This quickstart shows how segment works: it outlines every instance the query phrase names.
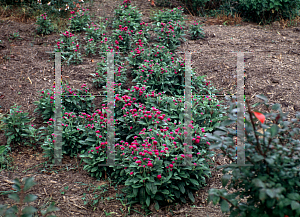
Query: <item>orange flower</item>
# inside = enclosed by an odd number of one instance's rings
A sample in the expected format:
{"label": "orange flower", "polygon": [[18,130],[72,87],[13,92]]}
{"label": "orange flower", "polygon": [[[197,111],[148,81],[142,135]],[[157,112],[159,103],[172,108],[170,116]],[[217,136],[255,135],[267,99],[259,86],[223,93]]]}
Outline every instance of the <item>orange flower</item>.
{"label": "orange flower", "polygon": [[151,1],[151,6],[156,6],[154,2],[154,0],[149,0],[147,1]]}
{"label": "orange flower", "polygon": [[262,113],[258,112],[255,112],[253,111],[254,114],[257,119],[262,123],[264,123],[265,119],[265,117]]}

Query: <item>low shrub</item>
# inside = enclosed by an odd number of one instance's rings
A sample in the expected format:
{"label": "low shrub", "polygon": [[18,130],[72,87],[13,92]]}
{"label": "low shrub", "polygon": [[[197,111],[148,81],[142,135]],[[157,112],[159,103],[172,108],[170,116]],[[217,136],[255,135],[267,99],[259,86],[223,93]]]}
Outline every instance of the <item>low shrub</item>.
{"label": "low shrub", "polygon": [[[63,90],[62,99],[62,108],[67,112],[73,112],[77,113],[82,112],[86,112],[91,113],[94,107],[93,102],[94,98],[89,92],[89,88],[84,84],[82,85],[80,90],[73,90],[67,83],[63,83],[62,86]],[[54,118],[55,105],[54,104],[54,94],[55,86],[53,86],[53,89],[42,90],[39,101],[35,101],[34,104],[38,107],[33,111],[41,114],[44,121],[48,121],[50,118]]]}
{"label": "low shrub", "polygon": [[12,159],[8,154],[9,151],[11,151],[11,149],[9,145],[5,145],[7,146],[0,146],[0,170],[7,169],[9,169],[9,164],[11,164],[12,160]]}
{"label": "low shrub", "polygon": [[[257,96],[265,101],[263,103],[266,106],[268,113],[262,113],[252,110],[247,99],[248,108],[245,118],[245,164],[250,164],[252,165],[243,166],[236,165],[234,157],[236,152],[235,145],[236,130],[225,127],[236,122],[237,116],[233,114],[237,111],[232,103],[230,110],[230,114],[227,120],[222,123],[213,134],[207,134],[207,139],[211,141],[211,149],[217,148],[222,150],[223,154],[233,161],[233,164],[221,166],[223,174],[222,181],[223,189],[210,189],[208,201],[212,201],[215,205],[220,202],[222,212],[229,212],[231,216],[262,216],[266,217],[293,216],[300,216],[300,184],[299,180],[300,174],[300,155],[299,124],[300,114],[298,113],[295,119],[287,122],[286,113],[282,112],[279,104],[270,105],[266,97],[259,95]],[[229,193],[224,186],[233,193]],[[254,107],[262,103],[251,106]],[[258,118],[260,123],[256,123]]]}
{"label": "low shrub", "polygon": [[80,48],[80,46],[77,39],[75,35],[68,31],[64,31],[66,32],[61,34],[61,38],[58,40],[56,40],[56,44],[54,52],[62,52],[61,56],[62,60],[67,62],[67,64],[78,64],[82,62],[81,54],[79,50]]}
{"label": "low shrub", "polygon": [[70,11],[71,15],[71,18],[69,18],[70,22],[70,30],[72,30],[74,32],[80,32],[84,30],[89,24],[90,20],[89,12],[87,11],[90,9],[82,9],[78,11],[80,12]]}
{"label": "low shrub", "polygon": [[37,28],[37,32],[38,34],[47,35],[54,31],[54,29],[50,19],[48,18],[46,13],[42,14],[41,16],[37,18],[37,22],[36,22],[38,26]]}
{"label": "low shrub", "polygon": [[27,130],[29,130],[29,125],[26,123],[29,123],[32,119],[28,118],[28,113],[24,113],[21,109],[20,111],[21,106],[20,106],[15,105],[11,107],[10,112],[7,116],[2,119],[3,123],[5,124],[4,127],[4,135],[6,136],[7,140],[7,145],[14,144],[12,145],[20,144],[18,145],[24,144],[25,141],[27,136]]}
{"label": "low shrub", "polygon": [[[105,59],[103,57],[102,61],[97,63],[98,66],[96,70],[96,73],[90,74],[96,79],[93,79],[93,85],[96,87],[103,87],[107,82],[107,64]],[[125,85],[127,80],[126,73],[126,69],[124,65],[124,62],[120,61],[120,58],[116,58],[115,61],[115,65],[117,65],[118,66],[114,73],[114,82],[118,84],[120,86],[124,86],[124,83]]]}
{"label": "low shrub", "polygon": [[168,9],[165,11],[162,10],[155,14],[151,19],[156,22],[158,23],[162,23],[175,22],[184,21],[185,17],[184,18],[183,13],[184,9],[180,7],[176,8],[170,9]]}
{"label": "low shrub", "polygon": [[191,24],[189,30],[189,31],[191,35],[191,39],[194,40],[198,39],[199,38],[204,38],[205,35],[202,28],[201,29],[202,25],[198,25],[200,24],[198,23],[195,21],[194,20],[194,24]]}
{"label": "low shrub", "polygon": [[184,39],[185,33],[184,28],[185,28],[184,24],[182,22],[178,21],[170,21],[166,23],[157,23],[156,29],[155,27],[154,30],[156,32],[157,36],[157,40],[159,41],[160,45],[162,45],[166,47],[171,51],[173,51],[178,47],[179,47],[181,43],[180,39],[184,41],[186,41],[185,37]]}
{"label": "low shrub", "polygon": [[241,16],[247,21],[253,21],[257,23],[268,24],[277,20],[284,19],[293,19],[297,16],[299,16],[300,2],[299,0],[292,0],[288,1],[282,0],[276,0],[272,1],[264,0],[240,0],[236,6],[239,12],[241,12]]}

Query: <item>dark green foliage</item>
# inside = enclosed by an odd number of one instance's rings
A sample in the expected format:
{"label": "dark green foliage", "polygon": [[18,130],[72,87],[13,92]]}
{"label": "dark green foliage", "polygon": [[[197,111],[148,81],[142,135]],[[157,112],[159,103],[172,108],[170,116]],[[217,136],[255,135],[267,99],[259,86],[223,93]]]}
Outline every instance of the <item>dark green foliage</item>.
{"label": "dark green foliage", "polygon": [[[7,217],[30,217],[35,216],[34,214],[38,211],[37,209],[31,206],[26,206],[22,209],[21,209],[24,204],[29,203],[36,200],[38,196],[30,194],[25,195],[26,190],[27,191],[36,184],[33,177],[29,177],[23,179],[21,183],[18,178],[14,179],[14,185],[12,186],[14,190],[14,193],[9,193],[8,197],[16,202],[17,202],[18,205],[14,205],[11,207],[6,206],[8,205],[0,205],[0,216]],[[52,212],[54,212],[60,210],[56,207],[54,202],[50,204],[50,206],[45,210],[41,210],[41,212],[42,216],[46,216]],[[52,215],[48,217],[55,217],[55,215]]]}
{"label": "dark green foliage", "polygon": [[299,15],[300,4],[300,0],[271,0],[273,1],[267,0],[240,0],[236,6],[236,9],[241,13],[241,17],[245,18],[246,20],[253,21],[257,23],[268,24],[281,18],[284,19],[293,19]]}
{"label": "dark green foliage", "polygon": [[[300,148],[300,144],[299,135],[300,131],[299,124],[300,114],[298,113],[296,119],[292,119],[291,122],[287,121],[286,114],[282,112],[279,104],[270,105],[264,96],[258,96],[265,100],[263,104],[267,107],[268,113],[264,113],[266,120],[263,124],[257,124],[255,118],[249,105],[245,121],[245,148],[246,164],[252,164],[252,166],[238,166],[234,163],[228,165],[222,166],[223,172],[222,184],[224,188],[230,181],[227,189],[236,191],[233,193],[228,193],[226,189],[210,189],[208,199],[215,204],[220,203],[223,212],[230,212],[231,217],[237,216],[250,217],[255,216],[274,217],[291,216],[295,217],[300,216],[300,156],[299,152]],[[223,154],[233,161],[235,161],[235,142],[236,130],[231,128],[224,127],[236,122],[235,107],[231,105],[230,114],[228,120],[224,121],[218,129],[212,134],[208,134],[206,137],[212,141],[211,149],[218,148],[222,150]],[[262,128],[263,133],[257,129]],[[270,112],[271,109],[278,112]],[[257,103],[254,107],[262,103]]]}

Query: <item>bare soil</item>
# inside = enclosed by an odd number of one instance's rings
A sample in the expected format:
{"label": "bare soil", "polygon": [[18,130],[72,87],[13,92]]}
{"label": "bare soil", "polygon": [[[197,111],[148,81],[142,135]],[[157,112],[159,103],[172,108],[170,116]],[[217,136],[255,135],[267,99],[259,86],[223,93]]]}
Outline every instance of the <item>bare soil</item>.
{"label": "bare soil", "polygon": [[[237,52],[251,52],[245,54],[245,96],[251,99],[251,104],[258,102],[254,95],[263,94],[268,97],[271,103],[281,103],[283,112],[289,112],[289,118],[295,117],[295,113],[300,111],[300,65],[300,26],[287,27],[284,23],[275,23],[269,26],[260,26],[256,24],[242,22],[238,25],[223,26],[224,20],[212,18],[194,17],[187,13],[188,23],[199,21],[204,23],[205,38],[193,41],[189,40],[182,44],[178,51],[192,51],[192,65],[198,75],[206,75],[215,87],[220,90],[220,95],[236,93],[236,78]],[[21,178],[34,175],[37,185],[32,188],[31,192],[39,197],[32,205],[38,207],[48,204],[54,200],[61,211],[54,213],[58,216],[106,216],[105,212],[115,216],[126,216],[129,212],[128,207],[122,205],[121,186],[114,187],[107,181],[97,181],[82,170],[81,159],[64,157],[62,168],[45,166],[42,151],[38,146],[36,150],[20,147],[11,154],[13,161],[12,170],[5,170],[0,172],[0,192],[11,190],[12,180],[17,177]],[[0,22],[0,79],[0,112],[6,114],[13,104],[22,105],[22,109],[35,119],[32,123],[42,127],[42,120],[33,113],[35,106],[33,102],[38,100],[38,91],[51,88],[54,81],[54,73],[53,62],[49,61],[49,55],[45,51],[52,51],[56,40],[60,35],[56,33],[41,37],[35,34],[35,22],[31,20],[24,22],[16,22],[10,17],[1,17]],[[221,188],[220,178],[222,173],[214,168],[212,170],[212,178],[207,180],[207,186],[195,194],[196,204],[176,204],[172,206],[162,208],[157,212],[153,209],[151,216],[226,216],[221,213],[220,208],[206,203],[209,188]],[[91,87],[92,81],[90,74],[94,72],[100,57],[94,56],[92,57],[84,57],[83,63],[77,66],[62,66],[63,79],[69,80],[70,85],[77,89],[81,84],[86,83]],[[86,5],[96,17],[103,16],[112,17],[114,8],[122,2],[115,0],[105,1],[97,0]],[[162,9],[158,7],[153,8],[147,0],[133,0],[133,4],[137,6],[143,16],[144,22],[150,22],[149,17],[156,11]],[[92,198],[94,189],[92,186],[102,186],[98,193],[104,199],[94,208],[84,204],[82,197]],[[131,208],[130,216],[142,216],[144,212],[138,204]],[[228,159],[215,156],[215,166],[229,163]],[[6,203],[13,204],[12,200],[8,199],[7,195],[0,195],[0,204]],[[17,30],[20,34],[20,39],[11,39],[10,35]],[[2,131],[0,137],[0,145],[6,144],[6,140]],[[84,38],[84,33],[77,35],[80,39]],[[92,92],[96,94],[98,90],[91,88]],[[261,111],[265,110],[259,107]]]}

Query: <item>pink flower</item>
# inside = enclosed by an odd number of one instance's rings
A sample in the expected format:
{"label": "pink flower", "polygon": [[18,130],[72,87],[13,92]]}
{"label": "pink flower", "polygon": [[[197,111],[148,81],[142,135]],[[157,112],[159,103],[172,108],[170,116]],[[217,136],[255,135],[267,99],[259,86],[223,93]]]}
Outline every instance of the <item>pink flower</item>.
{"label": "pink flower", "polygon": [[153,165],[151,162],[147,164],[148,167],[152,167]]}
{"label": "pink flower", "polygon": [[130,175],[133,175],[133,172],[130,172]]}
{"label": "pink flower", "polygon": [[158,176],[157,174],[157,178],[160,180],[162,176],[161,175],[160,173]]}
{"label": "pink flower", "polygon": [[172,168],[173,168],[173,164],[170,164],[169,167]]}

